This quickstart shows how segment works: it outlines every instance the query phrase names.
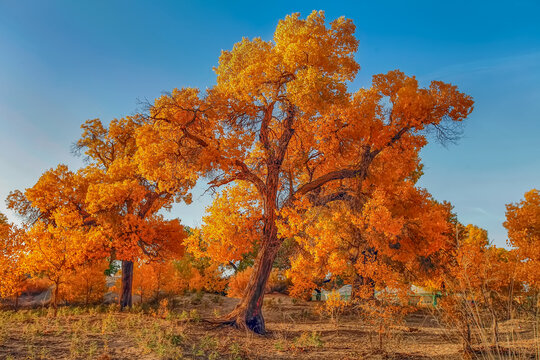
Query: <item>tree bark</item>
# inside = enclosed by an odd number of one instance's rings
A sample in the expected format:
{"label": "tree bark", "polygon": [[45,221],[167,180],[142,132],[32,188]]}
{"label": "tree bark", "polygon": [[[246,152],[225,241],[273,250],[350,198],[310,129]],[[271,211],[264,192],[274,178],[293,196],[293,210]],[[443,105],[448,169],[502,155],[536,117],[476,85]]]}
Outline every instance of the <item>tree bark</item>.
{"label": "tree bark", "polygon": [[121,310],[127,307],[132,307],[132,294],[133,272],[133,267],[134,265],[132,261],[122,261],[122,281],[120,303],[120,308]]}
{"label": "tree bark", "polygon": [[[220,321],[221,323],[231,325],[241,329],[249,330],[262,335],[266,333],[265,323],[262,311],[263,300],[267,282],[283,239],[279,239],[276,222],[277,218],[277,196],[279,185],[279,179],[280,169],[288,142],[294,132],[289,124],[289,129],[285,131],[280,140],[279,151],[271,152],[267,161],[268,173],[264,187],[264,208],[263,212],[264,222],[259,251],[253,266],[253,271],[240,302],[233,311]],[[264,126],[261,128],[261,140],[264,146],[268,146]]]}
{"label": "tree bark", "polygon": [[254,269],[244,293],[242,299],[235,309],[220,322],[234,326],[240,329],[250,330],[258,334],[262,335],[266,333],[265,322],[262,312],[262,308],[266,285],[272,269],[272,267],[280,245],[275,236],[273,241],[266,241],[261,244],[261,249],[254,263]]}

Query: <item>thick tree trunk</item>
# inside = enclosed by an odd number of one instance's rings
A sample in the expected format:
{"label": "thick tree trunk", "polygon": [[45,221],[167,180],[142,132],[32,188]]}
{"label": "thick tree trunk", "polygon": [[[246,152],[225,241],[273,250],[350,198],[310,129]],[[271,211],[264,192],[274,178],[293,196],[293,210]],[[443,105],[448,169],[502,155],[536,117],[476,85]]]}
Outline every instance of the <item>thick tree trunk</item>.
{"label": "thick tree trunk", "polygon": [[264,242],[254,264],[254,269],[241,301],[231,313],[224,318],[223,323],[234,326],[240,329],[250,330],[258,334],[265,334],[266,331],[262,308],[266,285],[280,244],[274,237],[273,241]]}
{"label": "thick tree trunk", "polygon": [[276,200],[279,178],[279,170],[284,154],[284,152],[279,160],[269,161],[268,166],[269,173],[266,183],[266,194],[264,197],[264,225],[261,238],[260,249],[253,265],[253,271],[240,302],[233,311],[220,321],[222,323],[234,326],[240,329],[250,330],[261,335],[266,333],[264,318],[262,312],[263,300],[268,279],[270,275],[273,265],[275,259],[282,242],[277,235],[278,233],[276,224],[277,212],[277,204]]}
{"label": "thick tree trunk", "polygon": [[132,294],[133,272],[133,267],[134,265],[132,261],[122,261],[122,280],[120,302],[120,310],[124,309],[126,307],[132,307]]}

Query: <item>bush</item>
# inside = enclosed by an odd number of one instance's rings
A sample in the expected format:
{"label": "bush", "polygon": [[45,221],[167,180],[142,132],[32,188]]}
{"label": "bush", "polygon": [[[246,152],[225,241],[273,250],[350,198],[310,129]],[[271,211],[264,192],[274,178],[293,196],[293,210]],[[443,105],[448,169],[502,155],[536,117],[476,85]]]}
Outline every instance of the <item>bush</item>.
{"label": "bush", "polygon": [[[253,271],[253,267],[249,267],[244,270],[237,273],[229,279],[228,289],[227,294],[228,297],[241,297],[249,281],[251,275]],[[290,282],[288,278],[286,278],[282,271],[278,269],[272,269],[272,270],[267,283],[265,293],[270,293],[274,292],[285,293],[290,285]]]}
{"label": "bush", "polygon": [[267,293],[277,292],[278,293],[287,293],[288,289],[291,284],[290,279],[286,277],[284,271],[277,269],[273,269],[270,275],[267,285]]}
{"label": "bush", "polygon": [[52,282],[50,280],[43,278],[28,278],[24,283],[21,294],[26,295],[37,295],[42,293],[48,290],[52,286]]}
{"label": "bush", "polygon": [[336,291],[333,291],[328,294],[327,299],[322,305],[319,310],[322,315],[326,314],[330,316],[331,320],[337,323],[339,315],[344,311],[347,306],[347,302],[342,298],[340,293]]}
{"label": "bush", "polygon": [[109,265],[106,261],[101,261],[99,262],[87,264],[71,272],[66,276],[65,281],[60,287],[59,292],[60,299],[67,301],[71,303],[82,304],[88,305],[102,302],[103,297],[107,290],[105,271],[108,269]]}
{"label": "bush", "polygon": [[252,273],[253,269],[252,267],[249,267],[244,270],[236,273],[235,275],[230,278],[228,286],[227,297],[241,297],[249,281],[249,279]]}

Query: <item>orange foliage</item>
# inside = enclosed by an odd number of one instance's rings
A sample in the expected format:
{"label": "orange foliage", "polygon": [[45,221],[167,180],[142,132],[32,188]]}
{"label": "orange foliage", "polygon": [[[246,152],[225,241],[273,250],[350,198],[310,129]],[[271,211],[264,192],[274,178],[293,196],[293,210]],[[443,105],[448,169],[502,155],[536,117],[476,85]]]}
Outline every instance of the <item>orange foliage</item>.
{"label": "orange foliage", "polygon": [[175,266],[174,262],[170,261],[156,261],[147,263],[145,262],[138,263],[134,274],[133,287],[134,293],[140,296],[141,302],[150,301],[154,300],[158,301],[161,296],[177,295],[188,289],[188,282],[181,277]]}
{"label": "orange foliage", "polygon": [[52,303],[56,309],[60,288],[69,273],[86,262],[91,258],[102,258],[105,254],[103,246],[103,236],[89,232],[93,220],[86,210],[85,203],[86,192],[91,181],[91,177],[83,170],[73,173],[64,165],[60,165],[56,168],[48,170],[43,174],[35,185],[24,192],[13,192],[8,198],[8,206],[16,210],[23,216],[28,219],[27,229],[24,240],[24,271],[32,276],[45,277],[56,285]]}
{"label": "orange foliage", "polygon": [[227,294],[228,297],[237,298],[242,296],[247,286],[253,270],[254,268],[250,267],[246,269],[237,273],[229,279]]}
{"label": "orange foliage", "polygon": [[[249,267],[244,270],[236,273],[229,278],[227,293],[227,297],[237,298],[242,297],[253,271],[253,267]],[[283,272],[275,268],[271,272],[266,288],[265,293],[279,292],[284,292],[288,287],[289,283]]]}
{"label": "orange foliage", "polygon": [[59,295],[60,299],[68,302],[87,305],[101,302],[105,293],[107,292],[105,271],[109,265],[107,261],[102,260],[94,263],[88,263],[78,267],[67,275],[61,288]]}
{"label": "orange foliage", "polygon": [[189,282],[189,289],[197,291],[204,291],[212,293],[221,293],[225,290],[227,283],[227,279],[224,278],[220,269],[216,264],[210,264],[209,266],[201,268],[192,268],[192,275]]}
{"label": "orange foliage", "polygon": [[13,225],[8,223],[7,218],[0,212],[0,297],[17,297],[23,292],[26,279],[24,264],[24,242],[22,238],[23,233]]}
{"label": "orange foliage", "polygon": [[83,133],[77,144],[78,149],[84,152],[92,164],[85,169],[96,180],[89,186],[86,198],[86,207],[96,220],[95,232],[106,235],[106,245],[114,254],[115,259],[132,261],[143,257],[152,258],[175,255],[184,251],[181,242],[184,236],[182,228],[178,221],[165,221],[157,212],[163,208],[169,208],[174,200],[190,202],[190,196],[186,192],[173,194],[159,190],[159,184],[144,177],[138,170],[136,151],[135,133],[145,122],[145,118],[140,115],[112,120],[107,129],[98,119],[86,121],[82,126]]}
{"label": "orange foliage", "polygon": [[42,293],[50,289],[53,284],[49,279],[43,278],[32,277],[25,280],[22,290],[21,294],[33,295],[37,295]]}
{"label": "orange foliage", "polygon": [[[499,298],[508,296],[511,283],[518,279],[516,275],[517,259],[515,252],[489,245],[487,231],[473,225],[468,225],[462,229],[464,233],[460,236],[453,260],[447,265],[451,266],[445,279],[445,289],[452,293],[458,293],[479,304],[484,303],[493,307],[492,301],[494,296]],[[519,290],[517,283],[514,291]]]}
{"label": "orange foliage", "polygon": [[520,260],[518,270],[525,282],[537,289],[540,289],[540,191],[536,189],[532,189],[526,193],[523,200],[515,204],[507,204],[506,221],[504,225],[508,231],[508,240],[509,244],[515,247],[518,256]]}
{"label": "orange foliage", "polygon": [[353,199],[319,207],[308,204],[305,210],[300,212],[288,212],[286,224],[280,225],[280,230],[284,235],[294,237],[300,246],[301,251],[291,262],[291,268],[288,273],[293,281],[292,296],[309,297],[312,291],[329,273],[340,278],[353,285],[353,296],[372,297],[375,286],[380,288],[407,289],[412,281],[428,275],[431,259],[435,254],[446,246],[449,228],[447,207],[435,202],[426,191],[415,188],[411,181],[393,183],[394,188],[390,188],[391,183],[380,189],[375,188],[370,197],[366,194],[360,205]]}
{"label": "orange foliage", "polygon": [[[368,212],[362,221],[389,238],[392,244],[400,243],[401,251],[380,246],[384,255],[403,263],[411,263],[416,246],[412,236],[414,213],[406,227],[403,219],[407,204],[402,204],[403,209],[389,208],[386,189],[378,183],[405,176],[413,177],[418,165],[418,152],[427,143],[426,132],[431,131],[441,139],[453,139],[458,135],[451,130],[471,113],[473,100],[452,85],[435,80],[423,89],[416,79],[397,70],[374,76],[371,88],[348,92],[348,82],[353,80],[359,67],[354,58],[358,45],[352,21],[341,17],[327,24],[324,12],[311,12],[305,20],[296,13],[279,22],[272,41],[245,38],[229,51],[222,51],[217,68],[217,85],[203,93],[196,89],[185,88],[156,99],[150,115],[154,121],[142,127],[137,136],[139,165],[145,177],[157,182],[161,190],[182,192],[185,183],[205,174],[212,174],[211,186],[215,188],[230,184],[240,190],[226,190],[231,210],[248,202],[262,211],[260,217],[252,215],[234,217],[211,210],[202,230],[203,236],[220,259],[234,261],[242,251],[250,251],[255,243],[257,253],[253,275],[254,284],[240,303],[233,322],[243,327],[248,322],[264,328],[261,312],[248,304],[261,304],[262,293],[278,250],[286,237],[283,227],[278,231],[278,223],[294,222],[294,213],[306,211],[313,205],[335,203],[357,194],[362,205],[362,194],[367,191],[373,201],[365,206]],[[436,236],[433,240],[420,243],[420,253],[427,256],[441,247],[441,232],[445,226],[431,207],[427,194],[406,187],[402,190],[414,203],[414,196],[420,200],[418,211],[422,214],[422,236]],[[333,253],[332,264],[341,269],[345,268],[340,256]],[[368,187],[372,184],[377,185],[380,196]],[[391,221],[387,223],[375,221],[378,216]],[[216,229],[227,229],[224,235]]]}
{"label": "orange foliage", "polygon": [[203,226],[199,229],[194,229],[192,233],[187,239],[185,243],[189,252],[198,259],[206,258],[218,265],[228,265],[242,260],[245,255],[253,251],[262,230],[261,212],[260,205],[256,197],[255,190],[251,187],[241,185],[227,188],[218,196],[214,200],[211,206],[206,209],[206,214],[203,218]]}

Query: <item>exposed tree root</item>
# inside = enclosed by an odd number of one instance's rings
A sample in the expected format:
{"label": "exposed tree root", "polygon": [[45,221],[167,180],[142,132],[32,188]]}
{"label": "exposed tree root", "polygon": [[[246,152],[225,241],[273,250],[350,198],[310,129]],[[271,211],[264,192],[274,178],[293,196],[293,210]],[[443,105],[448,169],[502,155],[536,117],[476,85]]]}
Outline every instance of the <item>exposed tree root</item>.
{"label": "exposed tree root", "polygon": [[205,319],[205,322],[216,325],[216,327],[220,327],[229,326],[235,328],[239,330],[249,331],[255,333],[259,335],[265,335],[266,333],[265,324],[262,315],[254,316],[248,321],[245,316],[240,315],[242,314],[237,314],[237,311],[233,311],[233,312],[223,317],[211,319]]}

